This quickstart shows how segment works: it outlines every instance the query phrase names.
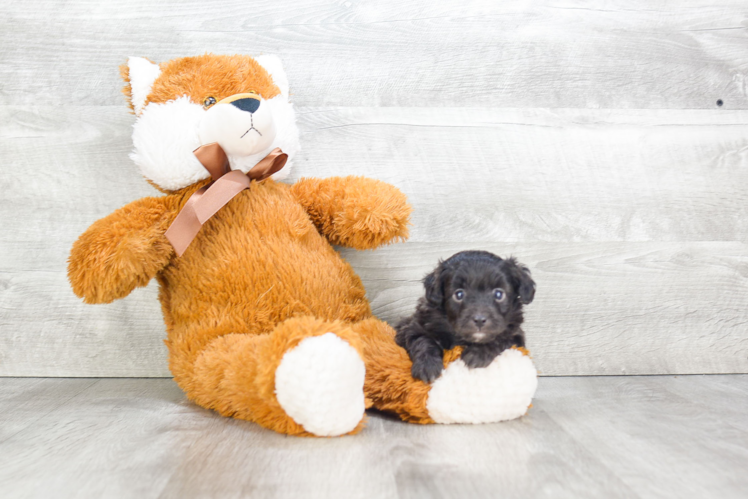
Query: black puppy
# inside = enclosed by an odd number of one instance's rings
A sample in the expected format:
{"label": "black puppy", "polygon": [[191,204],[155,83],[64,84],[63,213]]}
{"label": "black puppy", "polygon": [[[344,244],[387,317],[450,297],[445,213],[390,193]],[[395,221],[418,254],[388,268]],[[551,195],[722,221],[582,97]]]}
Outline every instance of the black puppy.
{"label": "black puppy", "polygon": [[443,368],[443,351],[458,345],[464,346],[461,358],[471,368],[486,367],[503,351],[513,346],[525,347],[524,334],[520,326],[523,320],[522,305],[532,303],[535,291],[535,284],[530,276],[530,271],[513,258],[503,259],[486,251],[463,251],[438,264],[435,270],[424,278],[425,297],[419,299],[415,314],[404,319],[397,325],[396,343],[407,350],[412,362],[412,376],[430,383],[439,377]]}

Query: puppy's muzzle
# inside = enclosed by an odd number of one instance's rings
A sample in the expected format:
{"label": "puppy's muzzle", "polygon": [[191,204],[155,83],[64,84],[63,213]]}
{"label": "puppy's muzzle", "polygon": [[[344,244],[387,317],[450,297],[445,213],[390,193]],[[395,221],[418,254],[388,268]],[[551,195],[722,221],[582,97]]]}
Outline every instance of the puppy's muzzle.
{"label": "puppy's muzzle", "polygon": [[473,321],[478,329],[479,331],[483,326],[487,320],[486,316],[481,314],[480,314],[473,316]]}

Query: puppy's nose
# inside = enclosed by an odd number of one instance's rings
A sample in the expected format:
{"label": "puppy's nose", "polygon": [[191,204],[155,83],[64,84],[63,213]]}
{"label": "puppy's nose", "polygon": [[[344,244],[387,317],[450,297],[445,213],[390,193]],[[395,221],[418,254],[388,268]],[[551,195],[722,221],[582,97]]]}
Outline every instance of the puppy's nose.
{"label": "puppy's nose", "polygon": [[472,318],[477,327],[480,328],[486,323],[487,319],[484,315],[476,315]]}
{"label": "puppy's nose", "polygon": [[229,103],[243,111],[246,111],[252,113],[256,112],[260,105],[260,100],[252,97],[248,97],[235,100]]}

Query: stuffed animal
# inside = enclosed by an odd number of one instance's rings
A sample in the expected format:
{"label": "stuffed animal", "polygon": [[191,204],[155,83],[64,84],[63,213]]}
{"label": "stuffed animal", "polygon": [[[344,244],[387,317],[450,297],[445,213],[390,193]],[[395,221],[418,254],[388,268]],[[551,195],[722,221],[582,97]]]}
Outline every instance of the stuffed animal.
{"label": "stuffed animal", "polygon": [[279,182],[289,174],[300,144],[286,75],[277,56],[205,55],[156,63],[132,56],[121,69],[126,94],[136,118],[133,131],[134,150],[131,156],[145,178],[165,195],[138,199],[94,223],[73,245],[67,271],[74,292],[88,303],[108,303],[157,278],[168,337],[169,366],[176,382],[195,403],[224,415],[249,420],[283,434],[333,436],[358,432],[363,426],[365,409],[371,407],[396,413],[405,421],[420,423],[490,422],[524,415],[536,388],[536,371],[529,357],[519,350],[508,350],[485,369],[467,370],[456,350],[445,354],[446,370],[431,386],[411,377],[409,355],[395,344],[393,328],[373,316],[360,279],[332,245],[369,249],[407,238],[410,209],[402,192],[387,183],[362,177],[303,178],[291,185]]}

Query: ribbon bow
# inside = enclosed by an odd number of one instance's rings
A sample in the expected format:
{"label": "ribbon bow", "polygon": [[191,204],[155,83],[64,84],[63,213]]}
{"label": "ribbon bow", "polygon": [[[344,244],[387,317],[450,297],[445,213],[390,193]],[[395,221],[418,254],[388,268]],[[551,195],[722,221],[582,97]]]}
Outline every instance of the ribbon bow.
{"label": "ribbon bow", "polygon": [[209,171],[213,179],[212,183],[199,189],[190,197],[165,233],[166,237],[174,248],[177,256],[181,256],[196,236],[204,223],[208,220],[232,199],[242,191],[249,188],[252,180],[260,181],[270,176],[280,170],[285,166],[288,156],[279,147],[273,150],[246,174],[238,170],[231,170],[227,156],[218,143],[212,143],[198,148],[193,152],[202,165]]}

